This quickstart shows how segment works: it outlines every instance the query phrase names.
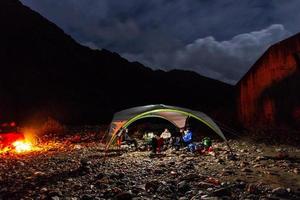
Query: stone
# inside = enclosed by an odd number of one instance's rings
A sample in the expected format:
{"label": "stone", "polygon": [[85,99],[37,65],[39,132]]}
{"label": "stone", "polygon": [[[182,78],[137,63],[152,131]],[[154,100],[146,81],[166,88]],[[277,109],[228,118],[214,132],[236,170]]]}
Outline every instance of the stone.
{"label": "stone", "polygon": [[92,200],[95,198],[91,196],[92,195],[84,194],[81,199],[82,200]]}
{"label": "stone", "polygon": [[246,187],[246,183],[242,181],[241,181],[237,183],[236,187],[242,189],[244,189]]}
{"label": "stone", "polygon": [[229,160],[235,161],[238,160],[236,155],[234,154],[229,153],[226,157],[228,161]]}
{"label": "stone", "polygon": [[223,169],[221,174],[224,176],[226,176],[235,174],[235,172],[231,170]]}
{"label": "stone", "polygon": [[252,172],[252,170],[248,168],[244,168],[240,170],[243,172],[250,173]]}
{"label": "stone", "polygon": [[190,190],[190,186],[186,181],[182,181],[178,183],[177,188],[179,192],[184,193]]}
{"label": "stone", "polygon": [[45,173],[40,171],[38,171],[34,172],[34,175],[37,176],[42,176],[47,175]]}
{"label": "stone", "polygon": [[128,192],[123,192],[119,193],[116,195],[115,196],[113,199],[116,200],[131,200],[132,199],[132,195]]}
{"label": "stone", "polygon": [[257,186],[254,184],[248,184],[246,188],[246,191],[251,194],[256,194],[258,191]]}
{"label": "stone", "polygon": [[161,195],[170,197],[173,196],[174,192],[175,192],[175,188],[174,188],[170,185],[160,185],[157,190],[157,193]]}
{"label": "stone", "polygon": [[40,189],[40,192],[43,193],[47,192],[49,190],[45,187],[44,187]]}
{"label": "stone", "polygon": [[261,153],[263,151],[260,149],[256,149],[256,152]]}
{"label": "stone", "polygon": [[210,196],[218,196],[218,197],[230,195],[231,193],[230,189],[229,187],[226,187],[218,189],[214,190],[211,194],[210,192]]}
{"label": "stone", "polygon": [[177,173],[176,171],[171,171],[170,174],[174,176],[178,174]]}
{"label": "stone", "polygon": [[181,180],[192,181],[200,178],[199,174],[195,173],[190,173],[186,175],[182,177],[181,176]]}
{"label": "stone", "polygon": [[53,196],[52,198],[51,196],[51,200],[59,200],[61,199],[57,196]]}
{"label": "stone", "polygon": [[220,164],[224,164],[225,163],[223,159],[219,158],[214,160],[216,161],[215,162]]}
{"label": "stone", "polygon": [[259,161],[267,159],[263,156],[257,156],[255,159],[255,161]]}
{"label": "stone", "polygon": [[49,191],[48,194],[49,197],[60,196],[62,196],[62,192],[58,190],[54,190],[56,191]]}
{"label": "stone", "polygon": [[281,151],[283,152],[278,152],[276,156],[277,159],[282,160],[289,158],[289,154],[287,152]]}
{"label": "stone", "polygon": [[274,194],[278,196],[281,196],[282,197],[288,194],[288,192],[285,188],[279,187],[277,188],[276,188],[271,191],[273,195]]}
{"label": "stone", "polygon": [[188,198],[186,197],[180,197],[179,200],[188,200]]}
{"label": "stone", "polygon": [[145,190],[150,193],[152,193],[156,192],[157,188],[158,190],[159,185],[160,185],[158,181],[149,181],[151,182],[147,182],[145,185]]}
{"label": "stone", "polygon": [[255,168],[259,168],[264,166],[261,164],[256,164],[252,166]]}
{"label": "stone", "polygon": [[163,173],[163,170],[159,169],[155,169],[153,173],[158,175]]}

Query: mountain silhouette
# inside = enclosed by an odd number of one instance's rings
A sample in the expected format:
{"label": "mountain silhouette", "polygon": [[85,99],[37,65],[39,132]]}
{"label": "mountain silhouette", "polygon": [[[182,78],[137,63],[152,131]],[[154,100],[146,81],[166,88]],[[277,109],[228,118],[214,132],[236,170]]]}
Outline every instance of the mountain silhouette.
{"label": "mountain silhouette", "polygon": [[166,72],[159,70],[153,70],[137,62],[129,62],[116,53],[105,50],[93,50],[79,44],[56,25],[16,0],[0,0],[0,38],[1,42],[0,49],[0,66],[1,70],[0,89],[0,120],[12,119],[24,123],[33,120],[43,120],[50,116],[68,124],[83,124],[106,123],[110,121],[114,112],[134,106],[162,103],[202,110],[217,117],[224,116],[224,112],[234,108],[234,87],[230,85],[205,77],[193,72],[177,70]]}

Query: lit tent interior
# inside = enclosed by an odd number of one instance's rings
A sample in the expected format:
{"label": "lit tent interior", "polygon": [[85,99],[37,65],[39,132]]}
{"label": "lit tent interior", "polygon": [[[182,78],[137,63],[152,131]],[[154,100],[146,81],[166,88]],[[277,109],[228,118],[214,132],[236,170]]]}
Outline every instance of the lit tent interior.
{"label": "lit tent interior", "polygon": [[131,108],[118,112],[114,114],[112,122],[111,122],[108,134],[108,138],[106,148],[107,149],[114,144],[116,140],[118,135],[125,134],[123,130],[136,121],[141,119],[148,118],[161,118],[166,120],[170,122],[178,128],[184,128],[186,124],[187,118],[191,117],[196,119],[210,128],[226,142],[229,148],[228,142],[223,133],[216,123],[208,116],[202,112],[180,107],[177,107],[160,104],[155,105],[151,105],[135,107]]}

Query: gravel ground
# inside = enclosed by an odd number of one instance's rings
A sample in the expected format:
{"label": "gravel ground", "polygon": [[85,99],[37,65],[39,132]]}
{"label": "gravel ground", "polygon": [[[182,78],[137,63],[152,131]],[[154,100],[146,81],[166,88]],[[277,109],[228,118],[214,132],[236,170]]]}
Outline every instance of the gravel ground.
{"label": "gravel ground", "polygon": [[230,141],[235,157],[230,156],[227,146],[223,143],[214,143],[215,155],[203,155],[188,153],[183,150],[177,151],[169,150],[153,156],[148,152],[126,152],[117,150],[105,153],[101,144],[89,141],[77,143],[66,141],[53,141],[41,145],[45,149],[38,151],[22,154],[14,154],[0,155],[0,199],[51,199],[55,200],[64,199],[170,199],[276,199],[300,199],[300,148],[288,146],[269,146],[262,144],[252,144],[248,142],[234,140]]}

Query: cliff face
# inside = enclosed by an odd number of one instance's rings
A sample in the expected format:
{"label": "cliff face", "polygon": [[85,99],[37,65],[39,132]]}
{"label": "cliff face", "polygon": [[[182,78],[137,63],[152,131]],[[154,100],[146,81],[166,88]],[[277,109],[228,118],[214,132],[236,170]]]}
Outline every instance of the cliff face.
{"label": "cliff face", "polygon": [[270,47],[252,67],[245,76],[241,79],[237,85],[238,93],[238,117],[239,119],[245,127],[254,127],[287,126],[299,126],[300,122],[300,101],[299,94],[300,78],[299,74],[300,46],[300,34],[297,34]]}
{"label": "cliff face", "polygon": [[177,70],[166,72],[153,70],[135,62],[129,62],[115,53],[105,50],[92,50],[77,43],[54,24],[16,0],[0,0],[0,68],[1,72],[0,87],[0,121],[9,118],[23,122],[32,119],[42,119],[50,116],[69,124],[84,124],[110,122],[114,112],[134,106],[162,103],[197,109],[210,113],[224,113],[223,108],[233,107],[233,86],[201,76],[195,73]]}

